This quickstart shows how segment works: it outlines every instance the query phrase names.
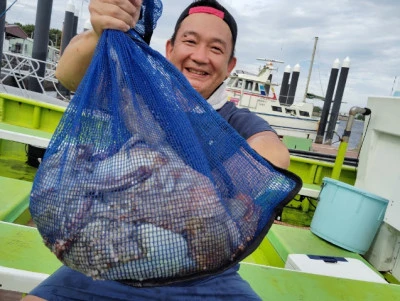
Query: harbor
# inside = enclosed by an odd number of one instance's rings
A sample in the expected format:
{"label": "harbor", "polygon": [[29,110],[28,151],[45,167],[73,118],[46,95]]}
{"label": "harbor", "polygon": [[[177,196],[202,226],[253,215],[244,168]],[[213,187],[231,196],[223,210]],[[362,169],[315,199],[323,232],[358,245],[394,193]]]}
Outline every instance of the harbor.
{"label": "harbor", "polygon": [[[400,130],[397,113],[400,109],[400,100],[395,91],[390,95],[367,96],[365,106],[352,106],[348,112],[339,109],[344,97],[349,61],[331,69],[330,76],[338,78],[327,87],[324,105],[319,116],[313,115],[315,104],[310,101],[295,101],[299,68],[286,69],[280,85],[274,84],[271,75],[277,61],[264,60],[263,66],[258,74],[235,70],[227,81],[227,97],[238,106],[253,111],[269,121],[290,151],[290,165],[287,169],[302,180],[301,189],[270,217],[270,227],[265,236],[259,237],[248,256],[241,258],[239,274],[246,280],[262,300],[394,300],[400,300],[400,259],[399,255],[400,229],[400,203],[396,189],[400,184],[397,172],[400,167],[398,157],[400,150]],[[60,86],[54,74],[57,62],[51,62],[45,57],[28,57],[3,50],[2,80],[0,86],[0,234],[2,242],[0,249],[0,299],[6,301],[18,300],[64,264],[57,258],[61,252],[47,249],[31,215],[32,186],[45,154],[66,111],[75,96]],[[61,211],[76,207],[80,219],[98,203],[103,206],[103,196],[126,190],[133,184],[121,177],[121,186],[116,187],[111,175],[104,175],[98,179],[104,187],[94,189],[89,179],[83,187],[88,190],[78,197],[49,210]],[[95,153],[85,144],[77,159],[86,164],[85,175],[89,178],[99,166],[111,158],[104,152]],[[92,117],[99,125],[108,120],[109,111],[77,113],[76,120]],[[127,205],[136,215],[135,191],[131,199],[120,206],[124,211]],[[172,231],[170,225],[161,231],[182,235],[186,241],[188,236],[185,229]],[[154,190],[163,188],[150,186],[149,169],[138,169],[147,172],[140,180]],[[131,218],[134,214],[123,211],[115,211],[119,221]],[[298,134],[300,124],[312,124],[305,134]],[[207,227],[191,232],[199,235],[210,227],[212,218],[207,218]],[[43,195],[55,193],[60,187],[47,187]],[[108,206],[110,210],[119,201],[116,195]],[[65,18],[72,24],[71,11],[66,10]],[[39,0],[42,14],[50,11]],[[114,212],[104,215],[104,219],[115,219]],[[95,231],[112,232],[100,225]],[[252,204],[246,208],[246,214],[256,205]],[[119,155],[124,146],[113,151]],[[160,266],[173,259],[157,262]],[[266,193],[276,193],[272,187]],[[140,217],[140,223],[150,216]],[[229,216],[236,212],[227,210]],[[183,254],[175,254],[174,260]]]}
{"label": "harbor", "polygon": [[[37,168],[26,165],[27,159],[25,150],[26,144],[39,146],[47,144],[65,108],[58,106],[30,100],[15,96],[11,97],[6,94],[2,94],[2,134],[12,133],[11,136],[2,136],[1,153],[2,172],[9,170],[9,173],[0,175],[1,177],[12,178],[19,182],[23,178],[28,185],[24,190],[26,194],[20,199],[14,199],[16,205],[21,211],[16,215],[8,216],[8,221],[13,223],[34,226],[27,214],[28,199],[26,197],[30,192],[30,185]],[[304,235],[304,239],[309,239],[311,234],[313,243],[305,243],[311,247],[306,250],[293,247],[292,243],[288,242],[289,253],[294,252],[316,252],[333,255],[342,253],[336,253],[340,248],[333,251],[330,246],[329,251],[322,251],[316,247],[323,242],[310,232],[310,227],[315,208],[313,208],[319,195],[325,176],[331,176],[335,168],[334,163],[324,163],[320,160],[310,159],[292,155],[291,160],[290,170],[301,176],[303,181],[303,187],[298,196],[284,208],[276,224],[282,223],[283,229],[290,229],[297,224],[297,228],[304,229],[295,235],[296,230],[288,230],[299,239]],[[262,268],[260,272],[263,277],[277,277],[281,270],[270,269],[274,267],[283,268],[284,263],[276,263],[271,259],[275,256],[271,249],[265,248],[262,243],[257,251],[243,262],[243,275],[256,287],[256,283],[251,275],[262,266],[270,268]],[[366,168],[365,164],[360,163],[355,167],[346,165],[342,166],[339,175],[340,180],[354,185],[358,175],[357,170]],[[278,235],[274,243],[279,245],[281,240],[289,234],[279,234],[281,226],[273,226],[267,241],[274,242],[274,235]],[[313,285],[321,285],[320,281],[326,279],[315,276],[304,276],[300,278],[294,277],[293,281],[300,283],[311,277]],[[40,251],[37,255],[42,256],[43,249],[37,232],[28,231],[37,245]],[[363,290],[349,280],[348,284],[354,291],[355,296],[363,296]],[[396,286],[389,289],[384,289],[377,285],[377,294],[390,294],[392,288],[396,291]],[[10,236],[10,244],[17,246],[21,245],[16,236]],[[40,162],[38,153],[30,153],[30,161]],[[21,119],[19,114],[25,115],[29,112],[36,112],[31,118]],[[291,271],[283,270],[282,277],[292,277]],[[37,137],[43,137],[43,144],[32,142]],[[24,290],[21,285],[9,286],[10,289]],[[265,293],[264,287],[259,286],[261,296]],[[35,268],[31,270],[42,273],[47,271]],[[18,111],[12,109],[19,104],[23,104]],[[368,152],[368,144],[360,149]],[[335,282],[331,279],[328,284],[335,286]],[[279,253],[282,257],[285,263],[287,257]],[[377,115],[388,117],[387,113]],[[44,115],[38,113],[42,111],[48,113]],[[4,288],[11,284],[3,283]],[[2,187],[14,187],[8,184]],[[364,257],[355,257],[364,261]],[[383,99],[379,99],[375,102],[380,103]],[[0,258],[5,259],[4,255],[0,254]],[[6,233],[14,233],[10,229]],[[38,282],[29,282],[33,285]],[[12,116],[9,112],[15,112]],[[354,257],[358,253],[352,253]],[[54,261],[55,267],[58,261]],[[389,277],[390,281],[396,281]],[[397,151],[393,150],[392,155]],[[350,253],[345,253],[347,257]],[[15,253],[14,248],[11,252]],[[38,280],[43,278],[34,278]],[[14,296],[19,293],[13,293]]]}

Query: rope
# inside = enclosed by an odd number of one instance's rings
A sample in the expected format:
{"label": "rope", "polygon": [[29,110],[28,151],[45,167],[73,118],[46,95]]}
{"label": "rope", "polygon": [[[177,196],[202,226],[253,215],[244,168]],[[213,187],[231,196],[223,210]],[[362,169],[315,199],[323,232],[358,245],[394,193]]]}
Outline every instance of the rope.
{"label": "rope", "polygon": [[364,142],[366,135],[367,134],[369,125],[372,117],[372,113],[371,113],[369,118],[365,132],[365,134],[363,135],[359,151],[357,157],[358,160],[359,158],[359,156],[361,152]]}
{"label": "rope", "polygon": [[5,11],[0,14],[0,19],[3,18],[3,17],[6,13],[18,0],[15,0]]}

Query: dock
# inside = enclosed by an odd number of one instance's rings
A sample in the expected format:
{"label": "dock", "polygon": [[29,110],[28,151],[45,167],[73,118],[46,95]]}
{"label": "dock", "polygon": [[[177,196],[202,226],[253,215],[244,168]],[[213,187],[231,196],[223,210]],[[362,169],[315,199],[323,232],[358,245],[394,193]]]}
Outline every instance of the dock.
{"label": "dock", "polygon": [[[336,155],[338,150],[339,149],[335,146],[330,145],[313,143],[311,149],[311,151],[318,153],[329,155]],[[346,153],[346,157],[348,158],[352,158],[357,159],[359,155],[359,150],[355,149],[348,149]]]}

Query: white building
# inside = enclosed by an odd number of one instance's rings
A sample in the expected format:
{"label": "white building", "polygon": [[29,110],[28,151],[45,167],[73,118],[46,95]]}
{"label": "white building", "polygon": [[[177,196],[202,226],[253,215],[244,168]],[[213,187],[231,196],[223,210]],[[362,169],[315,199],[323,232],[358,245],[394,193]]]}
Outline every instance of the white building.
{"label": "white building", "polygon": [[[3,44],[3,52],[10,52],[22,55],[28,57],[32,57],[33,43],[33,39],[29,38],[27,34],[17,25],[13,24],[5,24],[5,30]],[[52,46],[48,46],[47,62],[48,61],[56,63],[59,59],[60,54],[60,50]]]}
{"label": "white building", "polygon": [[[32,57],[33,43],[33,39],[29,38],[24,39],[20,38],[12,38],[8,40],[8,48],[9,49],[5,50],[3,46],[3,51],[8,51],[11,52],[19,54],[23,56]],[[60,54],[60,50],[54,47],[48,45],[47,61],[50,61],[55,63],[59,60]]]}

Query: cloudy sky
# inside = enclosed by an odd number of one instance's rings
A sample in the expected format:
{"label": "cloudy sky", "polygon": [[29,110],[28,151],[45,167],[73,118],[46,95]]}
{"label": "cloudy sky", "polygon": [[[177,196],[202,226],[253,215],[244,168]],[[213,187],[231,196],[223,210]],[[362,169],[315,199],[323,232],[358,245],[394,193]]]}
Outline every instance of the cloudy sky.
{"label": "cloudy sky", "polygon": [[[350,69],[343,97],[342,112],[347,112],[353,106],[366,107],[368,96],[391,96],[395,78],[400,82],[400,39],[398,31],[400,27],[400,0],[314,0],[304,1],[282,0],[221,0],[220,2],[230,9],[238,23],[239,31],[236,53],[238,60],[236,68],[256,73],[262,62],[255,60],[261,58],[283,60],[284,64],[277,65],[278,69],[274,76],[274,82],[280,84],[284,67],[300,64],[301,72],[295,101],[303,101],[315,38],[318,37],[317,48],[308,92],[325,96],[332,65],[336,58],[342,63],[347,56],[351,61]],[[176,20],[180,13],[191,1],[187,0],[163,0],[164,10],[153,36],[152,47],[164,54],[165,40],[170,37]],[[6,20],[10,23],[35,24],[37,6],[35,0],[18,0],[7,13]],[[61,29],[67,4],[65,0],[53,0],[53,10],[50,27]],[[78,31],[82,31],[85,22],[89,16],[87,8],[88,0],[71,0],[78,12],[79,18]],[[323,102],[314,100],[315,105],[322,106]],[[16,0],[7,0],[8,6]],[[50,4],[50,0],[38,0]]]}

